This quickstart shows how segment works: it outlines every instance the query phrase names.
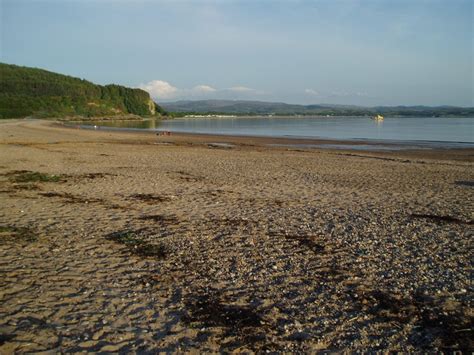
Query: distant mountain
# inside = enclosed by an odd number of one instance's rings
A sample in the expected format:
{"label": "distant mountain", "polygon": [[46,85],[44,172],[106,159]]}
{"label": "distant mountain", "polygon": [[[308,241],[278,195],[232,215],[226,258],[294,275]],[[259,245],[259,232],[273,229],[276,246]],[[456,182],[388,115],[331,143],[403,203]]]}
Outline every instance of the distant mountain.
{"label": "distant mountain", "polygon": [[[242,100],[201,100],[199,101],[180,101],[161,104],[168,110],[175,112],[182,112],[205,113],[212,112],[216,113],[239,114],[259,114],[284,113],[289,114],[297,112],[301,112],[304,106],[275,102],[250,101]],[[312,105],[314,109],[319,108],[319,105]]]}
{"label": "distant mountain", "polygon": [[398,106],[392,107],[386,106],[368,107],[364,107],[348,105],[335,105],[325,104],[303,105],[289,104],[278,102],[246,101],[245,100],[200,100],[196,101],[181,101],[162,103],[163,107],[177,116],[181,116],[187,114],[221,114],[244,115],[324,115],[343,115],[352,116],[381,114],[389,116],[469,116],[474,117],[474,107],[469,108],[446,106],[433,107],[423,106]]}
{"label": "distant mountain", "polygon": [[10,118],[30,116],[41,117],[96,116],[115,116],[132,114],[142,116],[160,115],[166,112],[153,101],[148,93],[140,89],[134,89],[116,85],[97,85],[85,80],[51,72],[45,70],[0,63],[0,118]]}

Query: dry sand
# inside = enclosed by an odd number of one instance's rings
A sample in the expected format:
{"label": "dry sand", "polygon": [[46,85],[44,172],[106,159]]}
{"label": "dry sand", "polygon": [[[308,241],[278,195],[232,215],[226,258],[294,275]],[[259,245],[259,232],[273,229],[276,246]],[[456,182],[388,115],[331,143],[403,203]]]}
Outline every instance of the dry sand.
{"label": "dry sand", "polygon": [[472,150],[394,152],[386,153],[297,149],[265,146],[275,141],[266,139],[183,135],[159,137],[153,134],[92,131],[65,128],[43,121],[5,121],[0,123],[0,353],[40,351],[65,352],[249,351],[384,350],[421,351],[473,349],[471,276],[472,264],[474,158]]}

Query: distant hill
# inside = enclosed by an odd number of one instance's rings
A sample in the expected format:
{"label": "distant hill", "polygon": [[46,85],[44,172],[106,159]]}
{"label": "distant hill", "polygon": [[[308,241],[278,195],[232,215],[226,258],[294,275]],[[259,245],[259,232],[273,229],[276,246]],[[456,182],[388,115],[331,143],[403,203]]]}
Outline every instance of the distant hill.
{"label": "distant hill", "polygon": [[101,116],[132,115],[147,116],[165,114],[164,110],[151,99],[148,93],[140,89],[134,89],[116,85],[97,85],[85,80],[51,72],[45,70],[0,63],[0,118],[12,118],[30,116],[45,118],[46,117]]}
{"label": "distant hill", "polygon": [[387,106],[369,107],[365,107],[346,105],[331,105],[327,104],[309,105],[300,105],[275,102],[249,101],[243,100],[201,100],[197,101],[181,101],[162,103],[162,106],[168,111],[172,112],[177,116],[188,114],[222,114],[245,115],[324,115],[340,115],[355,116],[380,114],[390,116],[424,116],[428,117],[437,116],[470,116],[474,117],[474,107],[469,108],[446,106],[433,107],[423,106],[399,106],[391,107]]}

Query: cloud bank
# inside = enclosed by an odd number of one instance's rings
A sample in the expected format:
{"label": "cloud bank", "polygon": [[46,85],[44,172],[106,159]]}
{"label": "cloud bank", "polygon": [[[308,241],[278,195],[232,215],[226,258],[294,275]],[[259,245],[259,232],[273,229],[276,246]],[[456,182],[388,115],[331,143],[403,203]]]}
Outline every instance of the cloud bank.
{"label": "cloud bank", "polygon": [[232,100],[280,101],[291,103],[309,104],[324,103],[329,104],[343,102],[347,104],[359,104],[360,97],[377,103],[377,97],[372,96],[365,92],[356,90],[351,91],[341,90],[337,88],[327,88],[323,89],[317,86],[304,89],[292,88],[287,88],[282,91],[265,91],[241,85],[219,88],[206,84],[199,84],[189,88],[180,88],[167,81],[157,79],[139,85],[138,87],[150,93],[151,97],[158,102],[168,101],[187,100],[221,99]]}
{"label": "cloud bank", "polygon": [[179,88],[166,81],[160,80],[153,80],[149,82],[141,84],[137,87],[150,93],[151,97],[158,100],[198,99],[252,99],[256,99],[258,95],[264,95],[263,91],[243,86],[238,85],[227,88],[218,89],[206,84],[200,84],[190,88]]}
{"label": "cloud bank", "polygon": [[150,95],[155,98],[162,98],[166,99],[175,97],[179,91],[176,87],[173,86],[169,83],[165,81],[159,80],[153,80],[145,84],[139,84],[139,88],[149,92]]}

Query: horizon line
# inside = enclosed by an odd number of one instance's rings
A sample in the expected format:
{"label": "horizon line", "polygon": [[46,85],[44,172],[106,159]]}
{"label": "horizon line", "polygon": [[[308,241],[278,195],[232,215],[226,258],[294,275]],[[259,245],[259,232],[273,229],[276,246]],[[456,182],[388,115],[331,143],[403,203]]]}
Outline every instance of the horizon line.
{"label": "horizon line", "polygon": [[246,102],[264,103],[281,104],[289,105],[306,106],[344,106],[364,108],[387,107],[405,107],[409,108],[413,107],[440,108],[444,107],[449,108],[457,108],[474,109],[474,106],[461,106],[445,104],[433,105],[425,105],[421,104],[409,105],[404,104],[388,105],[372,105],[372,106],[352,104],[341,104],[319,103],[302,104],[300,103],[293,103],[281,101],[249,100],[251,99],[186,99],[168,100],[164,101],[153,98],[155,100],[160,101],[156,103],[162,104],[182,102],[191,102],[214,101],[223,101]]}

